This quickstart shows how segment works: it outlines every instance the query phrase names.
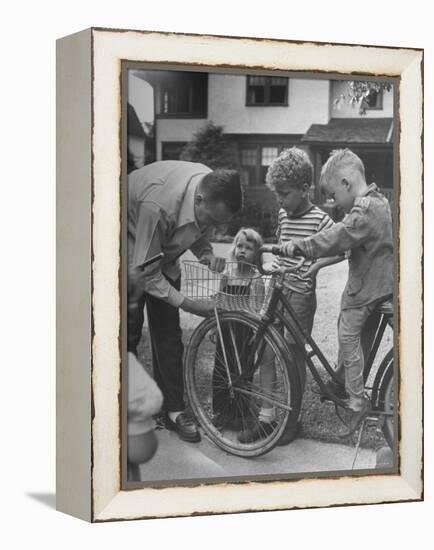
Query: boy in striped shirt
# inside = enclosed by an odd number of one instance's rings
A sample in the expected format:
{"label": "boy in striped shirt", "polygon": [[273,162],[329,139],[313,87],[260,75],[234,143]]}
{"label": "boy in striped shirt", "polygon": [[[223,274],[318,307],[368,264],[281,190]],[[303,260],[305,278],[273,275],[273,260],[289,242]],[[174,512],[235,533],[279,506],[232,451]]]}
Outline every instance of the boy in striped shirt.
{"label": "boy in striped shirt", "polygon": [[[313,166],[306,152],[296,146],[283,151],[273,162],[269,168],[266,177],[266,184],[275,194],[279,204],[278,225],[277,234],[278,244],[284,244],[292,239],[309,237],[334,225],[332,219],[323,211],[311,202],[309,194],[313,179]],[[343,255],[316,260],[307,260],[299,270],[287,273],[284,282],[284,292],[295,314],[306,334],[311,334],[316,307],[316,275],[321,268],[344,260]],[[263,436],[264,432],[272,431],[275,412],[273,407],[269,407],[264,403],[259,414],[259,425],[244,431],[239,436],[240,442],[252,442]],[[293,352],[299,373],[302,392],[304,391],[306,375],[306,366],[302,351],[298,349],[289,333],[284,335]],[[279,441],[278,445],[286,445],[295,438],[299,427],[298,418],[293,422],[290,417],[284,433]],[[297,266],[298,260],[291,258],[277,258],[273,267],[291,268]]]}

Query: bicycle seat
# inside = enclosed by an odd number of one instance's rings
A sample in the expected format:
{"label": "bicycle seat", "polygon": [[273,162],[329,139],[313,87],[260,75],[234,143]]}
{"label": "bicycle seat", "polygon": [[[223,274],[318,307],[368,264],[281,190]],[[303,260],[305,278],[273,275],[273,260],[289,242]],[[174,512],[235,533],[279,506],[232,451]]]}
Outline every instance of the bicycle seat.
{"label": "bicycle seat", "polygon": [[391,299],[389,299],[377,305],[376,310],[377,312],[387,316],[389,317],[393,317],[393,304]]}

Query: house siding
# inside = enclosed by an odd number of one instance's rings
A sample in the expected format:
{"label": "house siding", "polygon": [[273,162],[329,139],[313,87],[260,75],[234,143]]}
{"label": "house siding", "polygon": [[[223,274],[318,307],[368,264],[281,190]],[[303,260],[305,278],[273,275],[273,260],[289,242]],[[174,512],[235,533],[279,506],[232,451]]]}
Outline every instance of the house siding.
{"label": "house siding", "polygon": [[[247,207],[251,212],[243,219],[244,224],[253,225],[257,223],[269,237],[273,233],[271,226],[276,214],[277,205],[273,194],[264,184],[267,162],[261,160],[263,148],[273,148],[280,151],[285,147],[296,145],[308,151],[314,167],[314,177],[312,197],[316,203],[322,204],[325,198],[319,188],[318,183],[321,167],[334,147],[346,145],[339,143],[302,143],[302,138],[313,124],[327,125],[331,118],[344,119],[393,118],[393,92],[384,92],[382,108],[377,110],[367,110],[365,115],[360,115],[358,106],[353,107],[344,101],[338,106],[333,103],[341,94],[347,92],[347,82],[311,79],[289,78],[288,106],[246,106],[247,75],[209,74],[207,92],[208,109],[206,118],[180,116],[172,115],[167,117],[160,114],[161,107],[158,103],[159,94],[156,94],[156,160],[162,160],[164,144],[179,144],[191,141],[195,133],[210,121],[224,128],[224,132],[232,142],[239,158],[239,170],[246,192]],[[361,156],[369,172],[380,185],[392,194],[393,175],[389,165],[392,157],[392,144],[372,146],[368,143],[359,143],[352,147]],[[256,163],[243,163],[242,152],[245,148],[255,152]]]}
{"label": "house siding", "polygon": [[329,119],[329,97],[330,89],[328,80],[289,79],[289,85],[288,106],[246,106],[246,75],[231,75],[209,74],[208,103],[209,107],[208,118],[216,124],[223,126],[226,133],[237,133],[304,134],[312,123],[313,119],[317,123],[327,123]]}
{"label": "house siding", "polygon": [[201,119],[187,118],[185,119],[166,118],[156,119],[156,131],[157,139],[156,148],[157,146],[156,156],[157,160],[162,160],[162,142],[188,142],[192,140],[193,134],[197,132],[202,126],[206,124],[207,120],[202,118]]}

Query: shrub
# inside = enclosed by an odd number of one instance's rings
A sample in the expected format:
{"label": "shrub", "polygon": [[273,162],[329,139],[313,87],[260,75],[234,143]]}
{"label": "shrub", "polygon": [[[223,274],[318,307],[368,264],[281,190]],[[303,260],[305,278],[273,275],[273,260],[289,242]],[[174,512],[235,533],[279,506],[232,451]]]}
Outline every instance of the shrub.
{"label": "shrub", "polygon": [[180,160],[202,163],[212,169],[224,168],[229,169],[236,169],[238,165],[238,161],[236,151],[232,142],[223,133],[223,127],[215,125],[210,121],[195,133],[192,141],[185,146],[180,156]]}
{"label": "shrub", "polygon": [[241,227],[252,227],[260,233],[264,239],[270,239],[275,237],[275,235],[277,224],[277,210],[269,202],[252,199],[245,193],[244,202],[244,207],[241,213],[233,219],[227,227],[227,234],[231,235],[235,235]]}

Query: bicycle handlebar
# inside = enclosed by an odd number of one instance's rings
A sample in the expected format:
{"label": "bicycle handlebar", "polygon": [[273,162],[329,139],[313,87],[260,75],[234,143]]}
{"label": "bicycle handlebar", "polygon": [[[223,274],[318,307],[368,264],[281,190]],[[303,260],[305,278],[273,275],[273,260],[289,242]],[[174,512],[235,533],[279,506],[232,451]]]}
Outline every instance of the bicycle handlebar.
{"label": "bicycle handlebar", "polygon": [[[270,253],[276,256],[284,256],[282,253],[282,248],[280,245],[272,244],[265,244],[259,248],[256,257],[256,265],[259,271],[263,275],[270,275],[276,272],[274,270],[270,271],[263,269],[263,253]],[[305,257],[296,257],[292,258],[299,262],[294,267],[281,270],[286,273],[296,271],[303,265],[305,261]]]}

